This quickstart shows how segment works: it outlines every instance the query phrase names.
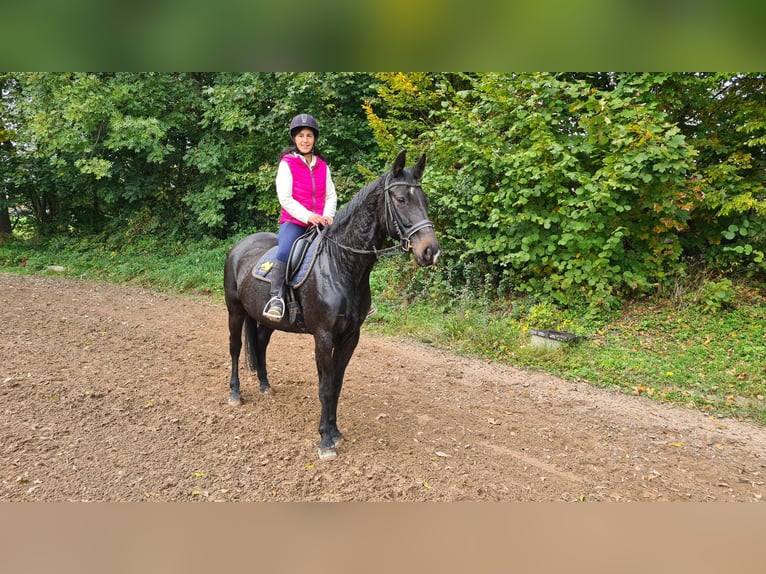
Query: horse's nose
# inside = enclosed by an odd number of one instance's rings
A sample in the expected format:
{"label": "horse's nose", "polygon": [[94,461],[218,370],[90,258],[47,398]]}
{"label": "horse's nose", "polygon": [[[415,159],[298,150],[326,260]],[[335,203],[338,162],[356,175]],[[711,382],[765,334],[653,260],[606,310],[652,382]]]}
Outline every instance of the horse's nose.
{"label": "horse's nose", "polygon": [[433,246],[429,245],[425,249],[423,253],[423,260],[426,266],[430,266],[435,265],[441,252],[439,247],[434,250]]}

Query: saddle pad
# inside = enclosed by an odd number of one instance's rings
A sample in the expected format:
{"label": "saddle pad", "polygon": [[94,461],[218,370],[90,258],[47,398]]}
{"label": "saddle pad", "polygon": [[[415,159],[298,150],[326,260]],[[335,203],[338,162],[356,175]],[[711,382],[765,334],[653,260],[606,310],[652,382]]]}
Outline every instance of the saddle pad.
{"label": "saddle pad", "polygon": [[[303,283],[307,276],[313,265],[318,245],[321,241],[315,240],[310,244],[300,265],[292,277],[288,279],[288,285],[292,287],[298,287]],[[256,264],[251,272],[254,277],[266,281],[271,281],[271,270],[276,258],[277,246],[274,246],[266,252]]]}

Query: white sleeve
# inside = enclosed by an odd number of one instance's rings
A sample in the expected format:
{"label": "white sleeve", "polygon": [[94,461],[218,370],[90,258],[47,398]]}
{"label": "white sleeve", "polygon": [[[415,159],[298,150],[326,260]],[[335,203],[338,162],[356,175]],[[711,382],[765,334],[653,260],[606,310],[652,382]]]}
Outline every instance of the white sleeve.
{"label": "white sleeve", "polygon": [[334,217],[337,209],[337,193],[331,175],[330,170],[328,165],[327,169],[326,186],[326,191],[325,204],[323,212],[324,216]]}
{"label": "white sleeve", "polygon": [[287,163],[280,160],[277,173],[276,180],[277,195],[281,206],[293,217],[307,225],[311,212],[294,199],[292,194],[293,184],[292,174]]}

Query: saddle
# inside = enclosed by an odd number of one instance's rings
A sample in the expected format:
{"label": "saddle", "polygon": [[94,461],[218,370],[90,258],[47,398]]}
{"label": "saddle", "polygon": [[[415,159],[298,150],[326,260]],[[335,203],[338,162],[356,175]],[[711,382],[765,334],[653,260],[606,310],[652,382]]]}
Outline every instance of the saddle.
{"label": "saddle", "polygon": [[[305,280],[313,265],[318,245],[322,241],[314,241],[320,236],[317,227],[312,227],[308,232],[301,236],[294,242],[289,255],[285,270],[286,284],[290,287],[299,287]],[[276,259],[277,246],[273,246],[261,257],[250,272],[255,278],[265,281],[271,282],[271,270]]]}
{"label": "saddle", "polygon": [[[297,276],[305,259],[312,245],[314,246],[314,250],[312,251],[312,255],[316,253],[316,245],[314,243],[319,231],[317,226],[311,226],[308,232],[298,238],[294,243],[291,249],[286,267],[286,279],[289,284],[298,280]],[[300,278],[301,283],[304,280],[308,270],[313,264],[313,256],[309,261],[309,267],[304,272]]]}
{"label": "saddle", "polygon": [[[300,287],[306,279],[314,263],[318,247],[321,242],[321,237],[318,227],[312,226],[307,232],[296,240],[291,249],[286,266],[285,275],[285,301],[289,315],[290,323],[304,329],[302,310],[293,290]],[[271,270],[276,259],[277,246],[274,246],[265,253],[252,269],[251,273],[255,278],[265,281],[271,282]]]}

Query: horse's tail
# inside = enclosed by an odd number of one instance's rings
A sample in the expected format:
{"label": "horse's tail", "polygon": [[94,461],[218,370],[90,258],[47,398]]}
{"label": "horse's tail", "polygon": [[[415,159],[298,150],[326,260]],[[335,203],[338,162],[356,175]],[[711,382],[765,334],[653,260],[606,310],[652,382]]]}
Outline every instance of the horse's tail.
{"label": "horse's tail", "polygon": [[245,347],[249,368],[254,372],[257,368],[256,343],[257,339],[257,321],[248,315],[245,318],[244,328],[245,338]]}

